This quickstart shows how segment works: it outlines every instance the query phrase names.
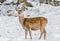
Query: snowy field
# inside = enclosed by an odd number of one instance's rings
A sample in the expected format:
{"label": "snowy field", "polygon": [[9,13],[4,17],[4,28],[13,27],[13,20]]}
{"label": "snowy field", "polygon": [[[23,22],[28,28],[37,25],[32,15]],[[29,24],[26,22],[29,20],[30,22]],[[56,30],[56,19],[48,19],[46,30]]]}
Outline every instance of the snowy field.
{"label": "snowy field", "polygon": [[[32,31],[32,37],[33,39],[32,40],[29,38],[29,34],[27,39],[24,38],[25,35],[23,34],[25,33],[24,30],[19,22],[19,21],[18,17],[12,16],[7,16],[7,10],[13,9],[11,10],[13,10],[12,13],[17,14],[17,13],[14,8],[15,8],[15,6],[9,5],[8,7],[4,5],[0,5],[0,10],[2,10],[0,13],[0,41],[56,41],[60,41],[60,6],[55,6],[57,7],[54,6],[43,4],[41,6],[37,5],[38,6],[34,5],[35,6],[31,8],[29,7],[28,6],[28,10],[29,11],[25,11],[24,16],[27,17],[26,15],[31,15],[30,16],[29,18],[36,17],[44,16],[45,17],[48,19],[48,24],[46,25],[46,29],[47,33],[46,40],[43,39],[43,37],[39,40],[39,34],[40,36],[39,32],[40,34],[39,30],[35,31]],[[6,14],[6,16],[2,16],[5,14]],[[33,2],[32,4],[34,4]],[[27,12],[27,14],[25,13]],[[7,7],[7,8],[6,9],[6,7]]]}

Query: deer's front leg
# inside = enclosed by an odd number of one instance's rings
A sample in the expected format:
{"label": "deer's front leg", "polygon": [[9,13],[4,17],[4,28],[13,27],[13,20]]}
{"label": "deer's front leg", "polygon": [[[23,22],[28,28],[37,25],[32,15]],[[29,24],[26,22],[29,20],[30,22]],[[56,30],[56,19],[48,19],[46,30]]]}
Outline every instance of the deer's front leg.
{"label": "deer's front leg", "polygon": [[29,31],[30,39],[32,39],[32,33],[30,28]]}
{"label": "deer's front leg", "polygon": [[25,39],[27,39],[27,36],[28,32],[29,31],[25,30]]}

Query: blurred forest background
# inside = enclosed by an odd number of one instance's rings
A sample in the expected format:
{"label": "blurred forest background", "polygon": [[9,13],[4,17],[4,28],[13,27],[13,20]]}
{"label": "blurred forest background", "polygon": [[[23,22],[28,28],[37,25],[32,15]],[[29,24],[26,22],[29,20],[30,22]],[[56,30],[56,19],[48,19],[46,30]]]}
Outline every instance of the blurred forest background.
{"label": "blurred forest background", "polygon": [[[60,0],[37,0],[40,2],[38,3],[50,4],[54,6],[59,6],[60,4]],[[12,2],[8,3],[4,3],[7,4],[14,4],[12,5],[16,4],[19,4],[23,1],[21,0],[13,0]],[[7,0],[0,0],[0,4],[1,4],[5,1]],[[26,2],[28,1],[26,0],[22,0]],[[16,3],[14,1],[18,1]],[[36,0],[31,0],[34,1]]]}

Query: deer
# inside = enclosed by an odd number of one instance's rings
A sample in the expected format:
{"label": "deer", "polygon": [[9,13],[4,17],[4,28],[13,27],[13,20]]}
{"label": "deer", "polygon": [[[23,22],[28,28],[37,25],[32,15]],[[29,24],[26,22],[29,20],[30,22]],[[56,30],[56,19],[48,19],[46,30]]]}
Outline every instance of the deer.
{"label": "deer", "polygon": [[[32,39],[32,31],[40,30],[41,33],[39,38],[40,40],[43,34],[44,36],[44,41],[46,38],[46,33],[47,33],[45,28],[48,22],[48,19],[44,17],[37,17],[29,18],[25,18],[23,14],[25,10],[19,9],[16,8],[16,10],[18,14],[19,21],[25,31],[25,39],[27,39],[27,35],[29,31],[30,39]],[[28,16],[30,16],[29,14]]]}

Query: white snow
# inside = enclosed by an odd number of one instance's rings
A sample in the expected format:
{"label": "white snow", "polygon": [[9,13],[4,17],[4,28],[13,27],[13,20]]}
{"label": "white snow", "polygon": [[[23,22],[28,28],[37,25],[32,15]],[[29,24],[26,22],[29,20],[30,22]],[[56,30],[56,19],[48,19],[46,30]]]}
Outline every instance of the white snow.
{"label": "white snow", "polygon": [[16,0],[7,0],[3,2],[6,3],[11,3],[13,1],[15,3],[18,1]]}
{"label": "white snow", "polygon": [[[47,33],[46,40],[43,39],[43,36],[40,40],[38,39],[40,34],[39,30],[35,31],[32,31],[32,38],[34,39],[31,40],[28,34],[28,38],[26,39],[25,40],[24,35],[25,37],[24,32],[25,34],[24,30],[19,22],[19,21],[18,17],[10,16],[2,16],[4,15],[2,14],[7,14],[8,9],[9,10],[14,10],[11,12],[14,12],[14,14],[17,14],[14,8],[15,8],[15,6],[9,5],[10,6],[0,5],[0,8],[1,12],[0,12],[2,15],[0,15],[0,41],[56,41],[60,41],[60,6],[55,6],[57,7],[54,6],[43,4],[40,6],[38,5],[37,7],[37,5],[33,3],[35,6],[31,8],[30,7],[26,7],[29,9],[25,11],[24,12],[24,16],[27,17],[27,15],[31,15],[27,18],[38,17],[42,16],[47,18],[48,20],[48,24],[46,25],[46,29]],[[6,7],[7,7],[7,8],[6,9]]]}

